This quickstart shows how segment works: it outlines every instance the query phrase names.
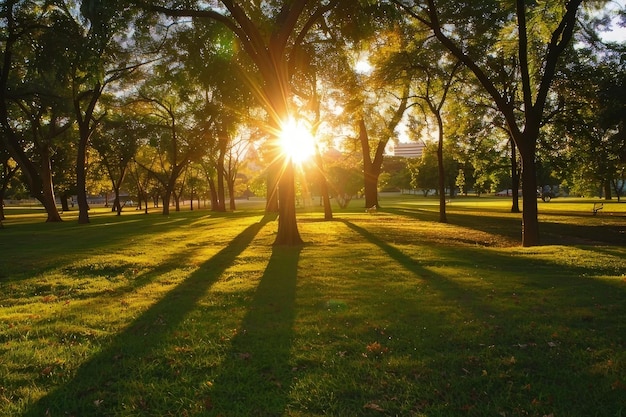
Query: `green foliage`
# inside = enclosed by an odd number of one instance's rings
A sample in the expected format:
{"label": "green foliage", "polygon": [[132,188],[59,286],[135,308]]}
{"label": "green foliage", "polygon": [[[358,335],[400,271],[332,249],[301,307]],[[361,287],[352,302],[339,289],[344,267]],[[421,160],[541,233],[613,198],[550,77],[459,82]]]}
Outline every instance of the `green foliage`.
{"label": "green foliage", "polygon": [[[411,176],[411,184],[412,188],[422,190],[426,196],[429,191],[438,189],[438,180],[439,176],[438,171],[437,148],[437,144],[433,142],[428,142],[425,147],[421,159],[409,162],[409,168]],[[458,170],[457,163],[449,152],[444,154],[444,169],[446,173],[445,184],[454,186]]]}
{"label": "green foliage", "polygon": [[594,50],[589,48],[571,49],[571,63],[562,69],[557,85],[557,89],[562,105],[552,125],[546,127],[540,150],[545,159],[555,166],[555,170],[572,188],[578,194],[587,196],[601,194],[602,186],[607,183],[618,184],[622,177],[626,159],[626,118],[624,97],[626,97],[626,78],[624,74],[624,64],[614,53],[598,56]]}
{"label": "green foliage", "polygon": [[411,173],[408,167],[410,162],[407,158],[399,157],[393,157],[387,156],[383,163],[382,172],[387,174],[386,188],[393,190],[407,190],[411,188]]}
{"label": "green foliage", "polygon": [[361,170],[355,166],[341,163],[329,165],[326,169],[327,180],[330,188],[329,192],[330,196],[336,199],[341,208],[346,208],[351,200],[359,194],[363,188],[363,175]]}

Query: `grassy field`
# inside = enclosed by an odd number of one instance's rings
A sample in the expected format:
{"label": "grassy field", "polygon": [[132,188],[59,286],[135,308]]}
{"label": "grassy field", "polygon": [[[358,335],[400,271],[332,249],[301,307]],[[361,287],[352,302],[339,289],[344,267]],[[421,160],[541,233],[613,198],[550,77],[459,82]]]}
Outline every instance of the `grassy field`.
{"label": "grassy field", "polygon": [[236,213],[218,214],[203,210],[144,215],[130,209],[118,217],[99,209],[92,210],[90,225],[77,225],[75,212],[64,213],[65,223],[47,224],[41,211],[9,208],[0,233],[0,416],[296,416],[626,416],[626,204],[606,203],[599,215],[592,215],[593,200],[556,199],[549,203],[539,202],[542,247],[520,248],[520,215],[509,213],[510,201],[492,198],[458,198],[447,205],[449,224],[437,223],[437,200],[408,196],[383,198],[378,214],[368,214],[354,202],[352,210],[336,211],[334,221],[324,222],[318,207],[301,207],[298,219],[304,245],[295,248],[271,247],[277,228],[276,218],[264,215],[259,205],[249,204]]}

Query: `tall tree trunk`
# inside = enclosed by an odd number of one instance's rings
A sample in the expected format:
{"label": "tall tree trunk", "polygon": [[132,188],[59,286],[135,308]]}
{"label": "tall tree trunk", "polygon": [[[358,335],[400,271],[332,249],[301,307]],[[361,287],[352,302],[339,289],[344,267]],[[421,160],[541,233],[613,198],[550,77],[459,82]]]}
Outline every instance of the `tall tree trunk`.
{"label": "tall tree trunk", "polygon": [[443,122],[439,111],[432,111],[437,121],[438,131],[438,146],[437,150],[438,170],[438,182],[439,204],[439,222],[443,223],[447,223],[446,205],[445,182],[445,172],[443,156],[443,143],[444,137],[443,126]]}
{"label": "tall tree trunk", "polygon": [[113,206],[113,211],[115,211],[117,216],[121,216],[122,208],[122,206],[120,196],[120,187],[115,184],[114,185],[114,190],[115,198]]}
{"label": "tall tree trunk", "polygon": [[89,216],[88,212],[89,208],[87,201],[86,180],[86,170],[87,150],[91,136],[99,122],[93,120],[94,109],[102,93],[102,86],[98,81],[90,92],[91,94],[84,112],[81,108],[81,93],[74,100],[74,109],[79,129],[79,138],[76,164],[77,200],[79,208],[78,224],[89,224]]}
{"label": "tall tree trunk", "polygon": [[604,181],[604,199],[607,200],[612,200],[612,192],[611,181],[612,180],[608,179]]}
{"label": "tall tree trunk", "polygon": [[61,209],[64,212],[69,211],[68,195],[67,192],[65,192],[60,195]]}
{"label": "tall tree trunk", "polygon": [[48,215],[46,222],[58,222],[62,221],[58,210],[56,206],[56,201],[54,193],[54,189],[52,175],[52,169],[50,159],[50,149],[46,146],[40,149],[42,158],[40,174],[41,178],[41,185],[42,192],[39,200],[43,205]]}
{"label": "tall tree trunk", "polygon": [[267,191],[266,204],[266,213],[278,213],[279,209],[278,183],[280,175],[280,165],[278,160],[279,150],[274,150],[270,155],[271,162],[268,166],[266,173],[266,187]]}
{"label": "tall tree trunk", "polygon": [[224,169],[225,153],[226,151],[224,146],[222,146],[223,141],[220,139],[220,146],[218,158],[217,163],[217,192],[218,202],[217,211],[222,212],[226,211],[225,197],[224,174]]}
{"label": "tall tree trunk", "polygon": [[14,177],[18,169],[17,167],[12,167],[14,168],[9,167],[8,162],[9,157],[7,156],[3,164],[4,171],[2,175],[3,181],[0,187],[0,220],[5,220],[4,205],[4,197],[8,188],[11,178]]}
{"label": "tall tree trunk", "polygon": [[[79,210],[78,223],[81,224],[86,224],[90,222],[88,213],[89,207],[87,199],[86,184],[86,162],[88,135],[84,140],[82,137],[84,133],[80,132],[81,137],[79,141],[77,152],[76,165],[77,200]],[[79,131],[83,130],[79,127]]]}
{"label": "tall tree trunk", "polygon": [[537,185],[535,159],[535,145],[536,141],[526,140],[522,142],[528,146],[518,146],[522,162],[522,189],[523,195],[527,197],[522,199],[523,203],[522,222],[522,246],[529,247],[539,245],[539,235],[538,214],[536,193],[537,189]]}
{"label": "tall tree trunk", "polygon": [[235,184],[234,178],[232,178],[229,174],[227,177],[227,185],[229,197],[229,207],[231,211],[232,211],[236,210],[235,191],[234,182]]}
{"label": "tall tree trunk", "polygon": [[278,230],[274,245],[286,245],[291,246],[298,245],[303,243],[297,225],[296,217],[295,192],[295,178],[293,162],[288,157],[284,157],[282,174],[280,177],[278,188],[279,200],[279,219],[278,226]]}
{"label": "tall tree trunk", "polygon": [[375,206],[379,207],[377,186],[380,173],[380,166],[377,166],[376,162],[377,158],[372,159],[367,128],[363,119],[359,120],[359,140],[361,145],[363,157],[364,185],[365,207],[368,208]]}
{"label": "tall tree trunk", "polygon": [[167,187],[164,194],[163,199],[163,207],[162,214],[165,215],[169,215],[170,213],[170,203],[172,191],[169,186]]}
{"label": "tall tree trunk", "polygon": [[213,211],[217,211],[218,207],[218,199],[216,187],[214,179],[211,177],[208,178],[208,183],[210,192],[211,210]]}
{"label": "tall tree trunk", "polygon": [[172,196],[173,194],[174,200],[175,210],[176,212],[180,212],[180,201],[182,194],[182,192],[180,193],[173,191]]}
{"label": "tall tree trunk", "polygon": [[516,145],[512,138],[511,138],[509,142],[511,147],[511,160],[510,158],[511,166],[512,190],[512,202],[511,213],[520,213],[519,203],[519,199],[520,177],[517,158]]}

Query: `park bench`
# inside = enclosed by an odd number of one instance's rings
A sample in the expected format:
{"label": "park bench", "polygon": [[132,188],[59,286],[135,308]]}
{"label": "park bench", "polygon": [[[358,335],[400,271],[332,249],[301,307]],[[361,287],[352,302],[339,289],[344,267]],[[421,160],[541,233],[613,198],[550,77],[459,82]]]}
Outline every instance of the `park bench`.
{"label": "park bench", "polygon": [[603,203],[599,202],[601,203],[594,203],[592,211],[594,216],[598,214],[599,211],[603,209]]}

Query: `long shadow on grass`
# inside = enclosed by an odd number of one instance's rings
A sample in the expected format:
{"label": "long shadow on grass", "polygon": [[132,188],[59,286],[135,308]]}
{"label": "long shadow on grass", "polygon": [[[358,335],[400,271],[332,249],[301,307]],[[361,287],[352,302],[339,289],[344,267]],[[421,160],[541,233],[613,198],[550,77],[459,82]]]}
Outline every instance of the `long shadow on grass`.
{"label": "long shadow on grass", "polygon": [[141,375],[136,375],[136,362],[151,356],[152,352],[167,335],[175,330],[211,286],[218,280],[220,276],[249,245],[260,230],[271,218],[267,216],[259,222],[249,226],[233,239],[231,243],[214,256],[182,283],[175,288],[141,315],[124,331],[117,335],[107,347],[80,367],[70,381],[42,398],[26,412],[24,416],[63,415],[92,416],[117,414],[110,407],[122,407],[115,396],[121,394],[116,386],[118,380],[138,379],[137,386],[141,385]]}
{"label": "long shadow on grass", "polygon": [[[471,228],[510,239],[521,241],[521,213],[520,218],[516,218],[504,215],[495,217],[491,216],[487,219],[478,215],[471,215],[448,212],[447,217],[451,225],[456,225]],[[382,211],[402,216],[406,216],[423,221],[438,221],[438,212],[433,212],[423,211],[419,209],[395,208],[386,208]]]}
{"label": "long shadow on grass", "polygon": [[[179,212],[167,217],[158,214],[150,215],[137,214],[130,216],[116,216],[98,217],[89,224],[81,225],[68,222],[32,224],[10,228],[6,244],[0,243],[4,255],[9,259],[14,259],[16,263],[0,271],[0,282],[10,282],[31,277],[33,263],[41,275],[75,261],[85,253],[89,254],[95,249],[101,253],[128,252],[140,240],[150,241],[163,238],[170,232],[192,227],[202,219],[219,220],[223,218],[240,218],[250,216],[258,216],[260,212],[220,213],[195,212]],[[24,266],[17,268],[15,264]]]}
{"label": "long shadow on grass", "polygon": [[[348,227],[358,233],[370,242],[378,247],[389,255],[393,259],[402,265],[408,270],[415,274],[418,278],[426,280],[429,284],[436,288],[443,294],[449,295],[452,294],[469,294],[469,289],[432,271],[425,269],[419,262],[392,246],[382,240],[372,233],[361,227],[344,219],[343,222]],[[489,314],[495,314],[495,311],[490,311]],[[474,299],[475,295],[469,298]]]}
{"label": "long shadow on grass", "polygon": [[[623,226],[598,224],[594,225],[553,222],[545,220],[539,220],[540,242],[545,245],[559,244],[564,245],[574,244],[597,245],[626,245],[626,228]],[[468,214],[450,209],[447,213],[447,217],[450,224],[477,230],[515,240],[521,242],[521,214],[516,217],[493,210],[489,212],[503,215],[491,215],[486,218],[476,214]],[[384,208],[383,211],[403,216],[407,216],[424,221],[437,221],[436,216],[437,212],[418,209],[396,208]],[[588,217],[591,216],[574,213],[567,213],[567,217]],[[555,216],[554,212],[549,214]]]}
{"label": "long shadow on grass", "polygon": [[[457,378],[472,378],[480,396],[463,399],[469,403],[476,401],[488,403],[494,398],[500,409],[514,408],[519,401],[523,404],[532,404],[537,393],[551,400],[543,404],[544,411],[536,414],[566,414],[576,409],[578,415],[618,415],[623,406],[623,396],[615,387],[615,377],[598,372],[596,368],[602,364],[603,350],[620,352],[624,343],[622,318],[624,313],[623,300],[624,289],[595,279],[591,285],[588,278],[580,278],[584,268],[566,267],[556,277],[546,278],[546,283],[529,277],[522,279],[519,284],[520,294],[495,294],[501,301],[491,299],[489,288],[475,287],[473,283],[441,275],[426,268],[413,258],[385,242],[369,231],[345,220],[347,226],[375,245],[436,290],[438,295],[451,301],[450,309],[436,321],[442,327],[435,332],[445,336],[445,342],[429,341],[438,353],[432,366],[439,367]],[[508,379],[478,377],[481,368],[472,369],[474,358],[478,364],[484,359],[488,364],[490,355],[518,358],[515,366],[504,367]],[[468,249],[466,254],[457,253],[463,248],[441,248],[442,259],[454,263],[456,258],[464,258],[473,253],[472,263],[502,265],[498,255]],[[537,299],[524,299],[519,306],[517,297],[523,296],[528,284],[548,291],[548,296],[557,300],[554,304]],[[509,383],[519,386],[531,384],[536,393],[518,391],[510,400],[502,396]],[[517,273],[515,268],[522,268],[523,260],[515,261],[503,268],[502,274]],[[581,341],[569,336],[563,339],[572,344],[560,345],[559,333],[575,332]],[[536,261],[532,267],[548,267],[549,261]],[[606,304],[598,309],[596,295]],[[570,309],[583,308],[583,312],[570,313]],[[587,388],[591,386],[600,387],[591,393]],[[401,311],[406,318],[412,313]],[[531,288],[529,294],[539,294]]]}
{"label": "long shadow on grass", "polygon": [[212,410],[216,415],[239,416],[282,416],[288,401],[289,390],[293,377],[292,368],[289,364],[290,352],[294,335],[295,300],[298,263],[301,247],[274,247],[271,257],[257,289],[249,310],[243,320],[237,334],[231,341],[231,349],[227,358],[220,366],[220,373],[214,383],[211,395]]}

